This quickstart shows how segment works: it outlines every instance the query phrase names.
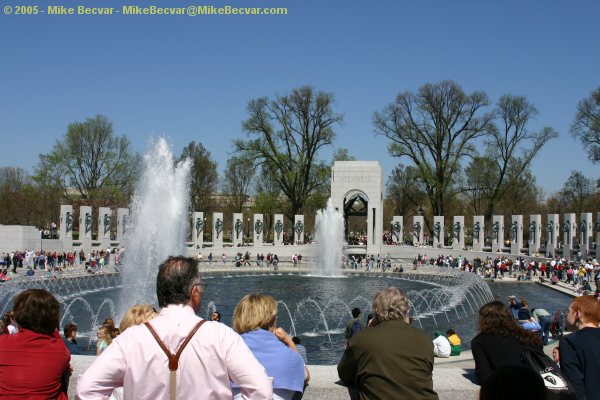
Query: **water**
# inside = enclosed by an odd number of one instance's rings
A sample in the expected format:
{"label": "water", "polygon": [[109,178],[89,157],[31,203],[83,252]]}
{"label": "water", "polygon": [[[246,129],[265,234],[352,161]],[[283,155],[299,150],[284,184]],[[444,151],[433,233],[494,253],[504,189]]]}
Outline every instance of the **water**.
{"label": "water", "polygon": [[330,198],[325,209],[318,211],[316,217],[316,225],[317,261],[313,270],[314,275],[331,277],[336,276],[342,276],[341,268],[342,262],[344,232],[343,215],[333,207],[331,198]]}
{"label": "water", "polygon": [[123,287],[119,296],[117,316],[123,315],[127,307],[137,303],[156,303],[156,284],[157,266],[170,255],[185,254],[185,237],[189,212],[189,188],[188,179],[191,163],[189,159],[175,165],[172,149],[163,137],[155,141],[150,140],[149,149],[144,157],[144,170],[135,192],[130,208],[130,216],[124,239],[126,254],[123,269]]}
{"label": "water", "polygon": [[[531,283],[487,283],[472,274],[440,275],[405,275],[403,279],[391,276],[351,276],[339,278],[326,278],[273,273],[272,275],[252,275],[221,277],[206,276],[207,286],[199,315],[207,319],[214,310],[221,312],[223,322],[230,326],[234,308],[238,301],[248,292],[262,292],[270,294],[278,301],[278,324],[291,334],[299,336],[308,351],[310,364],[332,365],[337,363],[344,349],[344,324],[351,318],[350,311],[355,306],[362,310],[364,319],[369,314],[373,294],[379,289],[390,286],[400,287],[407,292],[413,306],[411,314],[414,325],[431,334],[436,330],[455,329],[462,339],[464,348],[468,349],[477,329],[477,310],[493,298],[505,302],[510,295],[528,299],[531,306],[544,308],[550,312],[567,310],[571,297]],[[73,320],[78,326],[79,347],[90,355],[95,353],[95,331],[105,318],[118,316],[119,298],[122,290],[118,273],[65,279],[54,279],[29,283],[27,287],[45,287],[57,296],[61,303],[61,327]],[[10,296],[3,305],[4,310],[11,309],[14,296]]]}

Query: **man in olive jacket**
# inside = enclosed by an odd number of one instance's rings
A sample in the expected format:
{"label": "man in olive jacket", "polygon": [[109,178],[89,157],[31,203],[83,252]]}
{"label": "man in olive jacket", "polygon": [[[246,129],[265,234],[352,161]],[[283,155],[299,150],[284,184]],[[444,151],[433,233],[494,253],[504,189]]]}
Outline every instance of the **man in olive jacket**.
{"label": "man in olive jacket", "polygon": [[427,400],[438,399],[438,395],[433,389],[432,373],[434,361],[433,346],[430,338],[422,331],[409,325],[409,301],[405,294],[397,288],[388,288],[380,291],[375,295],[373,302],[373,321],[368,328],[360,331],[351,338],[338,366],[338,375],[343,382],[357,389],[360,399],[420,399]]}

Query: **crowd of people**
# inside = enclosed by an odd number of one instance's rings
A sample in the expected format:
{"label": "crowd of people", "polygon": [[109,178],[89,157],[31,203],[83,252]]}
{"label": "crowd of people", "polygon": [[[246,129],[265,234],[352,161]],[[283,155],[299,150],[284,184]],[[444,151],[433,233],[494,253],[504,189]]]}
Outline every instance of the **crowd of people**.
{"label": "crowd of people", "polygon": [[[196,258],[168,257],[158,268],[156,287],[159,311],[147,304],[135,304],[124,315],[118,328],[110,317],[98,328],[96,359],[78,380],[76,391],[79,399],[120,398],[149,399],[168,398],[300,399],[311,378],[305,349],[298,338],[293,338],[277,324],[277,300],[270,295],[255,293],[244,295],[235,308],[231,328],[221,322],[221,314],[215,310],[208,321],[198,317],[205,287]],[[452,329],[430,335],[413,325],[410,318],[411,304],[406,294],[398,288],[390,287],[374,293],[371,312],[364,322],[359,308],[353,309],[345,330],[346,347],[337,367],[340,379],[361,398],[376,399],[404,398],[419,399],[438,399],[433,384],[434,357],[460,356],[462,348],[460,336]],[[71,354],[78,354],[77,326],[71,323],[65,324],[62,337],[58,334],[60,304],[53,295],[42,289],[27,289],[16,296],[13,311],[3,316],[0,339],[0,398],[26,398],[34,393],[45,398],[66,399],[67,386],[72,369],[70,362]],[[518,374],[531,380],[520,393],[528,398],[544,398],[558,388],[549,389],[531,360],[539,356],[541,347],[548,342],[549,312],[540,308],[530,308],[527,300],[510,296],[507,303],[492,301],[479,309],[478,334],[471,342],[476,374],[481,386],[481,399],[504,398],[525,398],[513,395],[523,380],[510,378]],[[564,393],[584,399],[600,399],[600,382],[595,378],[600,368],[600,300],[593,296],[578,296],[569,305],[567,323],[575,332],[561,337],[555,358],[561,366],[549,363],[544,373],[553,373],[555,379],[565,379]]]}
{"label": "crowd of people", "polygon": [[[273,253],[257,253],[253,260],[249,251],[244,252],[239,252],[234,256],[232,260],[235,267],[243,267],[247,266],[250,267],[254,265],[260,268],[267,267],[271,267],[276,270],[280,261],[278,255]],[[300,265],[303,256],[299,253],[294,253],[290,259],[294,266]],[[214,263],[218,263],[218,261],[211,251],[207,257],[206,261],[210,266]],[[222,264],[227,264],[228,260],[227,256],[224,252],[221,256],[221,260]],[[200,252],[197,256],[197,260],[202,263],[203,257]]]}
{"label": "crowd of people", "polygon": [[43,271],[50,273],[61,273],[70,268],[78,266],[84,266],[89,273],[95,273],[112,263],[115,265],[120,265],[124,256],[124,249],[115,248],[104,250],[94,250],[88,253],[84,252],[83,250],[70,252],[61,252],[41,250],[27,250],[0,253],[0,282],[11,280],[22,271],[25,275],[32,276],[36,274],[36,272]]}

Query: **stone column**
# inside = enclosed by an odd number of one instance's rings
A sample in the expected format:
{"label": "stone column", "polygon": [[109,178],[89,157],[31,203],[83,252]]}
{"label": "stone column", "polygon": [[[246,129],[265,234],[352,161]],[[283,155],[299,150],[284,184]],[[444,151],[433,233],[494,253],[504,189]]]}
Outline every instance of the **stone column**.
{"label": "stone column", "polygon": [[98,234],[97,239],[100,243],[101,249],[106,250],[110,248],[110,240],[112,221],[112,210],[108,207],[100,207],[98,217]]}
{"label": "stone column", "polygon": [[574,241],[576,226],[576,217],[574,213],[567,213],[563,215],[564,222],[561,225],[561,230],[563,238],[563,257],[569,261],[573,255],[575,246]]}
{"label": "stone column", "polygon": [[556,251],[559,247],[560,227],[559,218],[559,214],[547,214],[547,222],[544,229],[544,233],[545,231],[547,236],[546,249],[546,257],[553,257],[556,255]]}
{"label": "stone column", "polygon": [[580,221],[578,225],[578,229],[580,234],[580,244],[581,254],[583,258],[587,257],[593,249],[593,232],[592,217],[592,213],[580,213]]}
{"label": "stone column", "polygon": [[232,222],[232,238],[233,246],[236,247],[243,245],[244,236],[244,232],[243,213],[234,213]]}
{"label": "stone column", "polygon": [[275,214],[274,217],[273,225],[274,233],[274,245],[283,245],[284,220],[284,215],[282,214]]}
{"label": "stone column", "polygon": [[192,220],[193,225],[193,229],[192,236],[193,236],[194,248],[197,250],[202,251],[203,245],[203,241],[205,225],[205,221],[203,212],[193,212],[192,214],[193,222]]}
{"label": "stone column", "polygon": [[81,243],[81,247],[87,252],[91,251],[92,245],[92,223],[93,219],[92,212],[92,207],[88,206],[80,206],[79,223],[79,240]]}
{"label": "stone column", "polygon": [[528,245],[529,245],[528,252],[529,256],[534,256],[538,252],[541,247],[541,240],[542,230],[541,215],[538,214],[534,215],[530,215],[528,229],[529,236]]}
{"label": "stone column", "polygon": [[453,241],[452,246],[454,250],[462,250],[464,247],[464,216],[453,216],[453,222],[452,229]]}
{"label": "stone column", "polygon": [[129,209],[125,208],[117,208],[117,241],[119,241],[121,248],[124,243],[124,236],[128,227]]}
{"label": "stone column", "polygon": [[262,246],[264,243],[264,229],[263,214],[254,214],[253,217],[254,245],[255,246]]}
{"label": "stone column", "polygon": [[473,245],[472,247],[473,251],[483,251],[483,249],[485,242],[484,216],[474,216],[473,219]]}
{"label": "stone column", "polygon": [[303,244],[304,242],[304,234],[305,230],[304,223],[304,215],[295,215],[294,220],[294,234],[295,244]]}
{"label": "stone column", "polygon": [[434,216],[433,221],[433,248],[440,248],[444,246],[445,231],[444,226],[444,216]]}
{"label": "stone column", "polygon": [[74,224],[73,209],[72,205],[60,205],[60,217],[59,238],[62,243],[63,249],[68,251],[72,251],[73,245],[72,235]]}
{"label": "stone column", "polygon": [[396,243],[402,243],[404,242],[403,231],[404,226],[403,223],[403,216],[393,216],[392,221],[391,227],[392,241]]}
{"label": "stone column", "polygon": [[423,216],[413,216],[413,224],[412,229],[413,245],[417,246],[423,244],[424,218]]}
{"label": "stone column", "polygon": [[492,220],[491,234],[492,236],[492,252],[502,252],[504,245],[504,215],[493,215]]}
{"label": "stone column", "polygon": [[212,229],[212,238],[213,248],[223,248],[223,241],[224,227],[223,212],[213,212]]}
{"label": "stone column", "polygon": [[523,246],[523,215],[513,215],[511,224],[510,228],[511,254],[520,255],[521,249]]}

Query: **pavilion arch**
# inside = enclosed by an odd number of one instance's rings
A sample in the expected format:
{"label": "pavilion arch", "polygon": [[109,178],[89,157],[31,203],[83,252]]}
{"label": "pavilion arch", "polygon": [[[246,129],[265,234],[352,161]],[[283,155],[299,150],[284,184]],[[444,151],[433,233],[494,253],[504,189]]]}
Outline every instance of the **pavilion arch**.
{"label": "pavilion arch", "polygon": [[347,238],[347,218],[352,215],[359,216],[367,216],[367,254],[378,254],[381,250],[383,227],[383,174],[381,166],[378,161],[336,161],[332,167],[331,188],[331,197],[334,208],[343,213],[346,236]]}

